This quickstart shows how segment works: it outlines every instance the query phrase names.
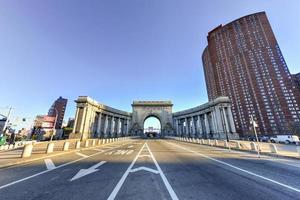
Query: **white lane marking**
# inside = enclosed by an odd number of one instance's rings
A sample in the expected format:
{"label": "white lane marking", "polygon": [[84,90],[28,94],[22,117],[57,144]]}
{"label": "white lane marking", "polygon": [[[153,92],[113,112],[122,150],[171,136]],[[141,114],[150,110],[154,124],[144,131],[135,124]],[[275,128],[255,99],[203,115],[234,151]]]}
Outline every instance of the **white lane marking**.
{"label": "white lane marking", "polygon": [[144,143],[144,144],[141,148],[137,155],[132,162],[123,175],[115,187],[110,195],[107,200],[114,200],[117,194],[122,186],[130,171],[138,158],[138,157],[140,154],[142,150],[145,146],[146,143]]}
{"label": "white lane marking", "polygon": [[144,144],[140,150],[137,155],[132,162],[123,175],[115,187],[110,195],[107,200],[114,200],[119,191],[126,179],[128,175],[132,170],[132,168],[139,157],[142,151],[146,149],[143,149],[146,147],[152,158],[154,162],[158,172],[160,175],[170,195],[173,200],[178,200],[178,198],[176,194],[169,183],[162,171],[154,157],[150,149],[147,144],[148,143],[144,143]]}
{"label": "white lane marking", "polygon": [[169,142],[167,142],[167,143],[182,149],[195,154],[199,155],[203,157],[211,160],[224,165],[235,169],[239,171],[241,171],[245,173],[262,179],[273,183],[289,189],[300,193],[300,189],[296,188],[293,187],[279,182],[269,178],[256,174],[252,172],[233,165],[219,160],[208,156],[192,150],[186,148],[179,145],[174,144]]}
{"label": "white lane marking", "polygon": [[146,171],[151,172],[157,174],[159,174],[159,171],[146,167],[140,167],[136,168],[129,171],[133,173],[135,172],[143,170]]}
{"label": "white lane marking", "polygon": [[129,155],[133,153],[134,151],[135,150],[130,150],[125,154],[128,155]]}
{"label": "white lane marking", "polygon": [[51,159],[45,159],[44,161],[46,165],[46,167],[49,171],[49,169],[54,169],[55,167],[55,166]]}
{"label": "white lane marking", "polygon": [[80,171],[71,179],[69,180],[71,181],[75,180],[87,175],[95,172],[99,170],[100,169],[95,169],[102,165],[106,163],[106,161],[102,161],[94,165],[87,169],[80,169]]}
{"label": "white lane marking", "polygon": [[116,155],[122,155],[126,154],[128,150],[118,150],[113,154]]}
{"label": "white lane marking", "polygon": [[[20,179],[4,185],[0,186],[0,190],[2,189],[10,186],[24,181],[35,177],[46,173],[59,168],[70,165],[71,164],[75,163],[82,160],[87,159],[83,157],[84,158],[80,158],[76,160],[72,161],[69,162],[58,166],[56,168],[43,171],[27,177]],[[98,152],[94,154],[87,156],[90,157],[94,156],[100,154],[101,154],[107,151],[111,150],[111,149],[107,149],[109,150],[106,150],[102,152]],[[117,147],[116,148],[126,145],[124,144],[122,145],[121,145]],[[113,149],[115,148],[111,148]]]}
{"label": "white lane marking", "polygon": [[138,157],[151,157],[151,155],[141,155]]}
{"label": "white lane marking", "polygon": [[104,150],[100,149],[92,149],[95,151],[102,152]]}
{"label": "white lane marking", "polygon": [[133,145],[129,145],[131,146],[128,146],[128,148],[133,148]]}
{"label": "white lane marking", "polygon": [[[300,162],[292,160],[283,159],[281,158],[277,158],[265,155],[261,155],[260,158],[260,160],[264,160],[272,162],[279,163],[285,165],[291,166],[293,167],[300,168]],[[206,146],[204,147],[211,148],[212,148],[218,151],[226,152],[232,154],[240,154],[242,158],[242,156],[242,155],[249,156],[247,157],[243,157],[243,158],[248,159],[258,159],[257,154],[253,154],[253,153],[239,151],[233,150],[228,151],[228,149],[219,148],[219,147],[210,146]],[[177,142],[176,143],[177,145]]]}
{"label": "white lane marking", "polygon": [[157,167],[158,171],[159,172],[162,179],[170,195],[173,200],[178,200],[178,198],[176,194],[171,186],[168,181],[160,167],[157,162],[151,151],[151,150],[147,144],[146,142],[146,146],[154,162],[156,167]]}
{"label": "white lane marking", "polygon": [[76,154],[84,158],[87,158],[88,156],[84,154],[77,152],[76,153]]}

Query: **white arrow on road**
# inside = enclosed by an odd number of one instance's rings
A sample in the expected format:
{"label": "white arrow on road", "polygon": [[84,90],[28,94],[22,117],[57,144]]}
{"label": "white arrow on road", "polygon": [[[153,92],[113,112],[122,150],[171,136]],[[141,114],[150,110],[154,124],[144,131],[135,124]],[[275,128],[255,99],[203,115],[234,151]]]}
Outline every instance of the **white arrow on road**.
{"label": "white arrow on road", "polygon": [[72,181],[80,178],[87,175],[95,172],[99,170],[100,169],[95,169],[102,165],[106,163],[106,161],[102,161],[98,163],[87,169],[80,169],[80,171],[69,181]]}

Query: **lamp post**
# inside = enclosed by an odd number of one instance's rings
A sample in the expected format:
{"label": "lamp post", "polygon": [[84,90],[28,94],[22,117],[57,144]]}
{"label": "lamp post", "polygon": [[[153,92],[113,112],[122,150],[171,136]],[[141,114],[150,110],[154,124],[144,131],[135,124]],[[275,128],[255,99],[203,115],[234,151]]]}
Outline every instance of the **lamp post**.
{"label": "lamp post", "polygon": [[54,134],[54,133],[56,130],[56,126],[58,114],[58,110],[57,109],[53,107],[53,111],[54,109],[56,114],[55,116],[55,119],[53,129],[53,131],[50,138],[50,143],[52,141]]}
{"label": "lamp post", "polygon": [[260,154],[259,150],[260,152],[259,142],[256,130],[256,127],[258,127],[257,123],[255,122],[252,115],[251,114],[251,119],[250,124],[254,125],[253,126],[254,132],[256,138],[257,144],[257,153],[259,158],[260,158]]}

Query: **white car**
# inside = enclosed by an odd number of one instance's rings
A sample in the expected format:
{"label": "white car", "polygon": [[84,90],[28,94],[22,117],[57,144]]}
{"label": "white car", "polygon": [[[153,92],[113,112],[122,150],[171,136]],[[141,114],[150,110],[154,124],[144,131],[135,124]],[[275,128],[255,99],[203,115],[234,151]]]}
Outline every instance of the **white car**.
{"label": "white car", "polygon": [[271,142],[274,143],[288,143],[286,144],[294,143],[298,143],[299,141],[299,137],[295,135],[274,135],[276,136],[271,136],[270,139]]}

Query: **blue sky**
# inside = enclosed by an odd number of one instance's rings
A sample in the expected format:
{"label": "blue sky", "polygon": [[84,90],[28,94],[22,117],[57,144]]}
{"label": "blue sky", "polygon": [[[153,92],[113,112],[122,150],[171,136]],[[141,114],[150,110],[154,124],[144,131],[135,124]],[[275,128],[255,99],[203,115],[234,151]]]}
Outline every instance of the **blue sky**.
{"label": "blue sky", "polygon": [[[208,32],[220,24],[225,24],[242,16],[261,11],[266,11],[284,56],[291,72],[295,73],[300,71],[299,55],[300,49],[300,20],[299,16],[300,6],[300,0],[225,0],[212,0],[208,1],[190,0],[186,1],[168,0],[95,0],[84,1],[74,0],[30,0],[24,1],[0,0],[0,56],[1,90],[0,107],[15,106],[12,118],[21,117],[29,117],[33,119],[36,114],[45,114],[55,99],[61,96],[69,99],[66,118],[74,116],[75,105],[74,100],[80,95],[87,95],[105,104],[124,110],[131,111],[131,104],[133,100],[171,100],[174,104],[174,111],[196,106],[207,101],[206,89],[202,66],[201,55],[207,43],[206,37]],[[6,113],[5,109],[0,109],[0,113]]]}

